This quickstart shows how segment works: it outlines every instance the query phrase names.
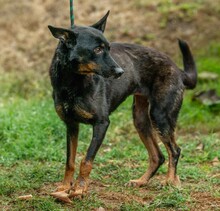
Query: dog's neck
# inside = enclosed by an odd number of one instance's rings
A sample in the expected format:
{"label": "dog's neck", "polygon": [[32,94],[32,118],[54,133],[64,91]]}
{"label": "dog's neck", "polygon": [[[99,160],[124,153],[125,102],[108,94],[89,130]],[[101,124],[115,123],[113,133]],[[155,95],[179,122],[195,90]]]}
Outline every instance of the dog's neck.
{"label": "dog's neck", "polygon": [[94,75],[91,74],[85,75],[74,73],[74,72],[70,70],[66,71],[64,70],[60,70],[63,72],[59,72],[57,75],[57,76],[56,80],[59,81],[59,86],[62,87],[67,87],[71,89],[76,89],[74,88],[81,89],[86,89],[93,84],[93,81]]}

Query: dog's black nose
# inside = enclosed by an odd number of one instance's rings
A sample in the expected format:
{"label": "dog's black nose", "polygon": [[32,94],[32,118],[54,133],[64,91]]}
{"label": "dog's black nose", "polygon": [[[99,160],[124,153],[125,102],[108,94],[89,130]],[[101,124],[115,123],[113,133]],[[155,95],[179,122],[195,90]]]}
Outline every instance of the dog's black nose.
{"label": "dog's black nose", "polygon": [[122,68],[118,67],[114,69],[115,73],[115,78],[117,78],[121,76],[124,72],[124,70]]}

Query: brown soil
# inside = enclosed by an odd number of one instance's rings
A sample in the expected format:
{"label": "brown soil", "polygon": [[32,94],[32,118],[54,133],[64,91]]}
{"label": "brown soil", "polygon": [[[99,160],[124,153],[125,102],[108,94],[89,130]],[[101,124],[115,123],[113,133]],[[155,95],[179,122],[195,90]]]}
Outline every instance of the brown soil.
{"label": "brown soil", "polygon": [[192,192],[191,197],[192,199],[193,197],[192,206],[192,211],[205,210],[203,211],[210,210],[219,210],[220,208],[220,198],[212,198],[214,197],[210,196],[210,193],[204,192]]}
{"label": "brown soil", "polygon": [[[118,0],[111,0],[113,1],[101,0],[96,1],[88,0],[86,1],[75,1],[75,8],[76,24],[81,25],[88,25],[93,23],[103,16],[109,8],[111,12],[108,22],[106,33],[107,38],[111,41],[133,42],[155,47],[175,57],[178,51],[176,40],[178,38],[182,38],[188,41],[192,47],[194,51],[202,49],[213,41],[220,41],[219,30],[218,32],[220,14],[219,1],[204,0],[201,7],[188,14],[187,9],[176,10],[171,8],[169,12],[163,12],[162,14],[158,8],[163,4],[161,0],[150,1],[134,0],[136,1]],[[51,35],[47,27],[49,24],[57,26],[69,27],[69,1],[35,0],[30,1],[24,0],[16,1],[0,0],[0,12],[1,16],[0,23],[0,38],[1,42],[0,55],[0,70],[7,71],[28,71],[32,70],[40,72],[47,72],[51,58],[57,42]],[[174,4],[178,6],[180,3],[193,1],[173,0]],[[162,24],[165,20],[167,24]]]}
{"label": "brown soil", "polygon": [[[123,191],[123,186],[119,193],[109,189],[110,185],[105,185],[99,181],[90,180],[90,183],[88,195],[83,198],[84,201],[90,195],[94,193],[98,196],[96,197],[103,202],[105,210],[121,210],[122,206],[126,203],[131,204],[136,203],[143,206],[143,210],[146,210],[149,205],[153,203],[154,199],[160,192],[161,187],[161,183],[164,179],[165,176],[158,175],[145,187],[139,188],[135,188],[136,194],[127,191]],[[191,201],[186,203],[187,207],[192,211],[213,210],[220,210],[220,198],[215,197],[211,196],[210,192],[197,192],[192,190],[190,195]],[[41,189],[37,192],[40,196],[44,197],[49,194],[49,192],[54,190],[58,183],[54,184],[50,184],[46,185]],[[185,182],[187,183],[182,183],[182,186],[189,186],[189,184],[192,188],[197,185],[189,182]],[[169,209],[161,208],[156,208],[155,211],[165,210]],[[177,210],[174,208],[170,207],[169,210]],[[99,209],[98,208],[93,210]],[[73,201],[74,204],[74,198]]]}

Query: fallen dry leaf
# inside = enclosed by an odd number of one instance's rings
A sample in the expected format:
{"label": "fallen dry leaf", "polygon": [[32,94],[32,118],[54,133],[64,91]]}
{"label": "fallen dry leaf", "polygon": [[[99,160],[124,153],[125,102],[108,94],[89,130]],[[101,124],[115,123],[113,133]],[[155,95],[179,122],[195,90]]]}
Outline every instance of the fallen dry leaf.
{"label": "fallen dry leaf", "polygon": [[218,74],[211,72],[205,71],[200,73],[199,72],[198,77],[199,79],[205,81],[211,81],[209,80],[214,81],[218,80],[219,77]]}
{"label": "fallen dry leaf", "polygon": [[220,163],[219,159],[217,158],[219,157],[215,157],[212,161],[212,165],[215,166],[219,165]]}
{"label": "fallen dry leaf", "polygon": [[28,200],[32,198],[33,197],[30,193],[30,195],[27,195],[19,196],[18,199],[23,200]]}
{"label": "fallen dry leaf", "polygon": [[200,151],[204,150],[204,145],[205,144],[201,143],[195,148]]}

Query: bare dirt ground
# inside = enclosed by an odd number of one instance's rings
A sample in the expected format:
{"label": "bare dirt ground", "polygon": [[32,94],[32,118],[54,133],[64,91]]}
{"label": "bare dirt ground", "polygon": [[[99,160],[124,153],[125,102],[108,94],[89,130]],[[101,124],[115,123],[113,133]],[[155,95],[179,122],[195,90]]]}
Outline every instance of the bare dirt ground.
{"label": "bare dirt ground", "polygon": [[[106,36],[110,41],[131,42],[139,43],[157,48],[173,56],[179,52],[176,42],[177,37],[187,40],[190,44],[194,51],[203,49],[211,42],[216,40],[220,41],[220,37],[218,31],[220,14],[219,9],[219,0],[215,1],[205,0],[201,1],[200,6],[194,8],[193,5],[187,8],[177,6],[184,2],[187,6],[187,2],[192,3],[192,1],[175,0],[171,6],[165,1],[158,0],[150,1],[137,0],[133,1],[121,0],[111,0],[113,1],[101,0],[96,1],[89,0],[85,1],[75,1],[75,13],[76,19],[75,23],[79,25],[88,25],[98,21],[110,8],[111,12],[107,25]],[[0,0],[0,38],[1,42],[0,55],[0,70],[7,71],[29,71],[31,70],[43,72],[47,72],[51,58],[57,42],[51,35],[47,27],[49,24],[58,26],[69,27],[69,1],[35,0],[30,1],[24,0],[17,1],[5,0]]]}
{"label": "bare dirt ground", "polygon": [[[160,193],[161,183],[164,179],[164,175],[156,175],[152,181],[145,187],[137,188],[138,194],[133,194],[126,191],[122,191],[118,192],[109,190],[110,185],[105,185],[100,181],[90,180],[90,185],[89,192],[87,197],[93,193],[97,193],[97,197],[103,202],[108,209],[103,210],[119,210],[119,209],[123,203],[136,203],[143,206],[143,210],[148,210],[146,207],[152,203],[156,195]],[[215,210],[219,210],[220,206],[220,198],[215,198],[208,192],[200,192],[192,191],[190,195],[192,200],[186,204],[190,209],[192,211],[200,211]],[[57,183],[53,184],[50,184],[39,190],[38,195],[40,196],[44,196],[48,195],[48,190],[51,190],[59,184]],[[157,209],[152,209],[157,211],[166,210],[165,208],[155,208]],[[177,209],[170,207],[169,210],[174,211]],[[191,183],[184,183],[183,186],[189,185]],[[196,183],[190,185],[196,186]]]}

